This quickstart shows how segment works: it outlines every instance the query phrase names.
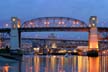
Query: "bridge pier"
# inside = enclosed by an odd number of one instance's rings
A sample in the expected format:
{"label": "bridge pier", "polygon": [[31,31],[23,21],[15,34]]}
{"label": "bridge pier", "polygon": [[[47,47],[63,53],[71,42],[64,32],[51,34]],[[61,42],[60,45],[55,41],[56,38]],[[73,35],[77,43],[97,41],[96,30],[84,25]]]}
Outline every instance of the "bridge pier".
{"label": "bridge pier", "polygon": [[92,52],[94,56],[94,53],[98,54],[98,30],[96,26],[97,22],[97,17],[95,16],[91,16],[90,21],[90,25],[89,38],[89,47],[88,45],[89,49],[88,47],[89,54],[92,54]]}
{"label": "bridge pier", "polygon": [[15,50],[20,48],[20,35],[18,29],[18,18],[14,17],[11,18],[12,24],[11,22],[12,25],[10,35],[11,35],[10,38],[10,45],[12,50]]}

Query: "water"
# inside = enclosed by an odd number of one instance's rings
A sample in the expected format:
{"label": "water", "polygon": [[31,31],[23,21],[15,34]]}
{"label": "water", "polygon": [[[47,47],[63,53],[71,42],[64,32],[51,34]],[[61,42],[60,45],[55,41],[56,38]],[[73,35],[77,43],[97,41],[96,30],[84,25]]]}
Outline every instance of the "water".
{"label": "water", "polygon": [[67,56],[69,57],[61,56],[39,56],[35,55],[35,56],[30,55],[26,55],[24,56],[23,57],[23,58],[21,62],[19,61],[8,60],[6,59],[0,58],[0,70],[1,70],[0,72],[4,72],[2,71],[3,67],[5,67],[7,63],[9,67],[8,69],[10,70],[6,72],[108,72],[108,56],[91,57],[83,56]]}

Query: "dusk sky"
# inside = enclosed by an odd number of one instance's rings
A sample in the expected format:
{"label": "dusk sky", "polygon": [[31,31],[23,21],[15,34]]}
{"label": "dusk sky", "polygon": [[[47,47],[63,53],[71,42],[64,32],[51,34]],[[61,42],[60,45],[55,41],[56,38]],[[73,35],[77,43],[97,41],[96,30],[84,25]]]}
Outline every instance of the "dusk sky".
{"label": "dusk sky", "polygon": [[[97,16],[99,20],[99,24],[103,23],[104,21],[106,25],[108,22],[108,15],[107,17],[108,11],[108,0],[1,0],[0,3],[0,25],[2,25],[8,22],[11,22],[9,21],[11,16],[16,16],[20,18],[22,22],[23,22],[30,19],[41,17],[51,17],[55,16],[62,17],[70,17],[74,18],[79,19],[86,22],[87,24],[88,22],[88,20],[90,16]],[[83,36],[87,35],[87,33],[83,34],[83,33],[79,33],[78,35],[82,34],[84,35]],[[69,33],[71,39],[72,36],[70,34],[72,33]],[[65,33],[60,34],[63,36]]]}

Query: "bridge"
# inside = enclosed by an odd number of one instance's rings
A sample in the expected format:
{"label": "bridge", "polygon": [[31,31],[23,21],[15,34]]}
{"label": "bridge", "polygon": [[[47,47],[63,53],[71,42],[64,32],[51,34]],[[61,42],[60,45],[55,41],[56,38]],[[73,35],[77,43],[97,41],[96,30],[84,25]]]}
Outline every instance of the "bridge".
{"label": "bridge", "polygon": [[21,25],[20,19],[19,19],[16,17],[12,17],[11,20],[11,25],[6,25],[8,26],[4,28],[0,28],[0,33],[8,33],[10,36],[11,47],[12,49],[16,49],[20,48],[21,38],[21,33],[24,32],[42,32],[55,31],[59,32],[57,31],[68,31],[83,32],[88,32],[89,36],[88,39],[89,37],[88,45],[90,49],[94,49],[94,48],[98,50],[99,46],[98,48],[99,35],[97,34],[104,32],[108,32],[108,27],[97,27],[97,17],[95,16],[91,16],[89,20],[89,23],[86,24],[85,22],[77,19],[65,17],[44,17],[33,19],[26,21],[22,24]]}
{"label": "bridge", "polygon": [[[18,28],[18,31],[21,32],[46,32],[50,31],[48,32],[53,31],[69,31],[82,32],[89,32],[90,31],[90,27],[35,27],[31,28],[27,27],[29,28]],[[9,28],[0,28],[0,33],[10,33],[11,29]],[[97,30],[98,28],[98,32],[108,32],[108,27],[98,27]]]}

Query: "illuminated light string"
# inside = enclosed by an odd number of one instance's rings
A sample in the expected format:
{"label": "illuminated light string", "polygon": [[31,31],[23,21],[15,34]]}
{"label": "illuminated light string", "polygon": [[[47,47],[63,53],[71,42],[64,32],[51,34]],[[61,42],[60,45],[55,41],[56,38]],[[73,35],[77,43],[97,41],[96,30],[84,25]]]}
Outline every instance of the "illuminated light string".
{"label": "illuminated light string", "polygon": [[[86,25],[82,24],[82,22],[80,22],[80,20],[75,19],[77,20],[73,19],[75,20],[66,19],[62,19],[62,20],[57,19],[58,21],[58,25],[59,23],[61,27],[64,23],[64,27],[69,26],[67,24],[71,23],[70,22],[71,21],[72,21],[72,25],[74,25],[74,27],[78,26],[78,25],[82,27]],[[39,23],[37,23],[38,21],[39,19],[33,19],[28,22],[29,24],[24,25],[24,27],[34,27],[39,25]],[[49,23],[54,24],[55,24],[55,19],[57,18],[54,18],[54,22],[52,21],[52,17],[51,19],[49,18],[48,20],[44,19],[47,20],[43,22],[45,23],[40,23],[43,24],[44,24],[48,26],[49,25],[51,24]],[[12,21],[14,21],[18,20],[18,24],[17,27],[20,28],[21,26],[21,24],[20,19],[19,19],[15,17],[14,18],[13,16]],[[104,27],[107,23],[106,22],[97,23],[99,24],[98,27],[100,25]],[[3,24],[6,25],[3,27],[7,27],[5,28],[10,27],[9,24],[5,23],[7,24]],[[96,20],[97,19],[93,17],[92,20]],[[90,24],[87,26],[91,27]],[[42,22],[44,20],[40,19]],[[93,23],[92,26],[95,26]],[[26,21],[24,24],[27,23]],[[67,21],[68,21],[68,22],[64,22]],[[34,23],[35,21],[36,23]],[[14,27],[16,27],[15,25]],[[36,24],[38,25],[35,25]]]}
{"label": "illuminated light string", "polygon": [[[57,23],[61,25],[66,23],[63,21],[69,21],[69,20],[72,21],[73,26],[75,24],[76,25],[82,23],[79,21],[81,20],[77,20],[73,19],[75,20],[67,19],[62,19],[62,22],[61,19],[60,21],[58,17],[58,19],[56,18],[52,19],[51,17],[51,19],[49,18],[48,20],[44,19],[47,20],[43,23],[46,25],[49,25],[50,23],[50,21],[53,22],[52,20],[54,20],[54,22],[55,24],[55,19],[57,19],[59,21],[59,22]],[[33,22],[36,22],[37,25],[39,23],[37,23],[39,19],[32,19],[34,20],[30,20],[29,24],[33,26],[31,27],[37,26],[36,24],[35,26]],[[107,22],[102,22],[97,24],[100,24],[97,26],[103,26],[103,28],[106,24],[107,26]],[[16,21],[17,20],[15,16],[14,18],[13,16],[12,21]],[[4,28],[5,27],[10,27],[9,24],[5,24]],[[18,24],[18,28],[22,27],[20,26],[22,25]],[[92,20],[96,20],[97,19],[93,17]],[[24,26],[28,27],[30,26],[25,25],[23,26],[26,27]],[[81,24],[81,26],[84,26],[84,23],[83,25]],[[20,22],[19,18],[18,21],[19,22]],[[69,22],[66,22],[67,23],[69,24]],[[41,19],[40,19],[41,21],[43,20]],[[91,26],[89,25],[88,25],[89,27]],[[93,25],[94,27],[94,24]],[[66,25],[65,24],[65,26],[66,26]],[[52,23],[52,24],[53,24],[53,23]]]}
{"label": "illuminated light string", "polygon": [[[87,27],[87,25],[84,22],[76,19],[73,19],[73,18],[61,18],[61,17],[55,17],[55,18],[52,18],[52,17],[50,18],[50,17],[46,17],[46,18],[37,18],[37,19],[32,19],[32,20],[30,20],[23,23],[23,28],[25,23],[26,24],[27,23],[28,26],[25,27],[29,27],[29,24],[32,25],[33,24],[33,26],[38,26],[38,27],[42,27],[43,26],[43,27],[46,26],[46,27],[49,26],[50,27],[50,26],[57,26],[57,27],[60,26],[61,27],[63,26],[64,27],[70,26],[71,23],[71,26],[74,26],[74,27],[83,27],[84,26],[84,27]],[[30,23],[28,24],[28,23]],[[33,22],[32,22],[33,21]],[[35,25],[36,24],[36,25]]]}

